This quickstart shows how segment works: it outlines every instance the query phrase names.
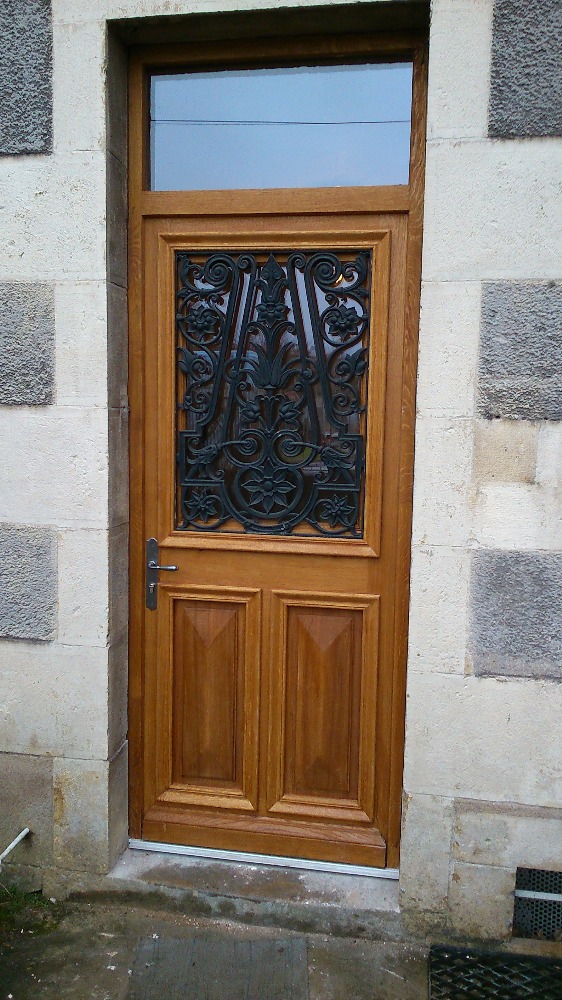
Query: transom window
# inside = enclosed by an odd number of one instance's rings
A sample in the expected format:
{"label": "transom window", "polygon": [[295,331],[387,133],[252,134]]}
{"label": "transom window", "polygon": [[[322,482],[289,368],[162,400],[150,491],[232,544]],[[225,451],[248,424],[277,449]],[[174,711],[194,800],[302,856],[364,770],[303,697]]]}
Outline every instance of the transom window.
{"label": "transom window", "polygon": [[372,186],[408,183],[409,173],[412,90],[412,62],[408,62],[376,63],[161,74],[151,76],[150,111],[150,169],[152,190],[203,190]]}

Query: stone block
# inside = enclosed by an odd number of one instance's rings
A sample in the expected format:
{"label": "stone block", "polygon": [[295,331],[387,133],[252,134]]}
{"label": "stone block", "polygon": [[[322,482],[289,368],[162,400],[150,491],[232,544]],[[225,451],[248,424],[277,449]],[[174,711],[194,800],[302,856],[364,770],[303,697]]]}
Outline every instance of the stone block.
{"label": "stone block", "polygon": [[527,143],[498,143],[482,140],[463,142],[452,140],[437,140],[428,142],[424,204],[424,231],[422,279],[426,281],[515,280],[544,281],[561,279],[559,207],[560,196],[558,179],[562,171],[562,144],[549,142]]}
{"label": "stone block", "polygon": [[129,441],[128,410],[124,409],[113,409],[109,411],[109,520],[110,526],[116,526],[128,522],[129,514],[129,462],[128,447]]}
{"label": "stone block", "polygon": [[562,763],[556,739],[562,716],[562,685],[550,682],[439,674],[422,674],[411,670],[408,678],[404,786],[412,794],[438,794],[453,798],[473,798],[476,788],[479,797],[487,800],[526,803],[550,807],[556,806],[562,799]]}
{"label": "stone block", "polygon": [[109,647],[108,721],[108,753],[111,758],[122,745],[127,735],[128,723],[128,637],[125,632]]}
{"label": "stone block", "polygon": [[128,582],[129,576],[128,522],[111,529],[109,535],[109,594],[110,634],[111,640],[115,641],[128,631],[129,592]]}
{"label": "stone block", "polygon": [[128,327],[127,292],[125,288],[108,282],[107,287],[107,335],[108,403],[110,407],[123,408],[128,407]]}
{"label": "stone block", "polygon": [[0,638],[50,641],[55,637],[57,597],[57,545],[55,533],[49,528],[18,525],[4,523],[0,525],[0,592],[2,596],[2,614],[0,618]]}
{"label": "stone block", "polygon": [[470,649],[475,675],[547,678],[562,680],[562,553],[482,550],[473,552],[470,603]]}
{"label": "stone block", "polygon": [[5,753],[0,753],[0,836],[1,852],[27,826],[31,832],[9,855],[11,863],[25,866],[51,863],[53,844],[53,765],[50,757]]}
{"label": "stone block", "polygon": [[113,866],[128,845],[129,825],[128,744],[125,742],[109,763],[108,776],[109,780],[108,793],[108,869]]}
{"label": "stone block", "polygon": [[52,157],[0,158],[0,230],[3,235],[3,269],[11,280],[33,281],[38,273],[43,281],[82,280],[106,280],[106,202],[105,157],[102,151],[78,151],[73,153],[62,153]]}
{"label": "stone block", "polygon": [[65,646],[53,643],[46,646],[30,643],[6,641],[0,643],[0,745],[6,752],[37,755],[68,756],[85,759],[106,757],[108,744],[107,719],[108,677],[108,654],[106,648]]}
{"label": "stone block", "polygon": [[536,867],[551,870],[559,869],[562,861],[561,851],[562,839],[562,809],[544,809],[510,803],[501,803],[459,800],[455,804],[455,819],[452,852],[454,858],[468,863],[499,866],[514,871],[518,867]]}
{"label": "stone block", "polygon": [[469,498],[472,456],[472,421],[466,418],[420,416],[416,424],[413,529],[413,544],[418,545],[465,545],[470,535],[470,515]]}
{"label": "stone block", "polygon": [[478,410],[481,416],[489,418],[502,417],[531,420],[562,420],[562,283],[545,283],[513,281],[485,282],[483,288],[482,303],[478,395]]}
{"label": "stone block", "polygon": [[102,16],[98,20],[88,23],[55,23],[53,32],[55,53],[53,86],[54,96],[54,153],[104,149],[105,143],[105,115],[104,98],[105,76],[105,24]]}
{"label": "stone block", "polygon": [[420,671],[465,673],[467,625],[467,612],[470,566],[470,554],[466,549],[441,546],[414,546],[412,550],[409,638],[409,660],[411,668]]}
{"label": "stone block", "polygon": [[107,38],[106,65],[106,103],[107,125],[107,150],[123,163],[127,164],[128,130],[128,53],[126,48],[120,40],[110,31]]}
{"label": "stone block", "polygon": [[438,414],[456,416],[472,416],[474,411],[474,397],[476,380],[481,286],[479,282],[426,282],[422,285],[417,396],[417,411],[422,414]]}
{"label": "stone block", "polygon": [[106,647],[109,627],[108,532],[100,529],[83,530],[65,530],[59,533],[59,591],[58,640],[66,645]]}
{"label": "stone block", "polygon": [[126,746],[111,760],[91,760],[58,759],[54,761],[53,785],[54,791],[54,862],[59,867],[74,870],[88,870],[100,873],[106,873],[127,844],[127,767]]}
{"label": "stone block", "polygon": [[54,292],[52,284],[0,282],[0,356],[2,360],[0,383],[0,405],[45,405],[53,402],[54,388],[54,345],[55,341]]}
{"label": "stone block", "polygon": [[[433,0],[431,14],[431,47],[428,90],[427,138],[463,138],[484,137],[487,133],[491,41],[492,31],[492,4],[487,0]],[[452,39],[459,37],[460,32],[464,44],[451,44]]]}
{"label": "stone block", "polygon": [[480,420],[475,422],[474,433],[473,471],[476,483],[492,481],[531,483],[535,480],[537,458],[537,447],[539,431],[538,424],[528,421],[496,420]]}
{"label": "stone block", "polygon": [[561,499],[555,490],[542,488],[536,485],[491,481],[480,486],[474,499],[473,526],[473,538],[480,546],[489,548],[525,550],[560,550],[562,546],[562,532]]}
{"label": "stone block", "polygon": [[108,443],[107,412],[100,408],[53,407],[41,411],[0,407],[0,436],[10,443],[11,461],[5,463],[0,480],[0,521],[48,525],[56,524],[60,527],[107,527],[108,479]]}
{"label": "stone block", "polygon": [[0,67],[0,154],[6,155],[48,153],[52,151],[52,33],[50,0],[9,0],[0,6],[0,34],[1,44]]}
{"label": "stone block", "polygon": [[491,79],[489,113],[489,135],[498,137],[562,136],[562,65],[559,57],[562,50],[562,12],[558,0],[495,0],[493,22]]}
{"label": "stone block", "polygon": [[432,795],[411,795],[405,792],[403,806],[400,873],[400,896],[401,908],[428,911],[445,911],[447,905],[453,806],[452,800]]}
{"label": "stone block", "polygon": [[539,427],[538,436],[537,455],[536,480],[541,486],[558,490],[562,487],[562,422],[543,422]]}
{"label": "stone block", "polygon": [[16,889],[21,892],[30,893],[41,891],[44,887],[44,868],[31,865],[28,866],[10,862],[8,858],[2,865],[1,876],[3,886],[9,886]]}
{"label": "stone block", "polygon": [[102,873],[108,870],[108,761],[87,760],[55,759],[54,766],[54,861],[59,867],[71,869],[91,869]]}
{"label": "stone block", "polygon": [[68,282],[57,284],[55,294],[56,338],[56,396],[58,406],[107,407],[108,362],[104,350],[107,337],[107,311],[105,282]]}
{"label": "stone block", "polygon": [[451,925],[456,934],[467,938],[501,940],[510,937],[512,928],[514,902],[515,872],[500,868],[479,865],[456,863],[452,869],[449,897],[449,911]]}
{"label": "stone block", "polygon": [[107,276],[109,281],[123,287],[127,287],[127,219],[128,215],[127,194],[127,170],[125,165],[109,152],[107,160]]}

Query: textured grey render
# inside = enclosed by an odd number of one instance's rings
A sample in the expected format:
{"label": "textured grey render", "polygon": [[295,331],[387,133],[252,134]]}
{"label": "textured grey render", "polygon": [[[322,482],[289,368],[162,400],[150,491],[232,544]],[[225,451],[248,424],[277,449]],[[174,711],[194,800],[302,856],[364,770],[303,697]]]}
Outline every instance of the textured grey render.
{"label": "textured grey render", "polygon": [[54,639],[56,624],[57,574],[56,536],[51,528],[25,526],[9,524],[0,524],[0,637],[4,638],[48,641]]}
{"label": "textured grey render", "polygon": [[491,81],[489,108],[489,136],[496,137],[562,136],[562,0],[495,0],[494,8]]}
{"label": "textured grey render", "polygon": [[0,154],[48,153],[52,151],[52,36],[50,0],[0,0]]}
{"label": "textured grey render", "polygon": [[54,287],[49,284],[6,283],[0,281],[0,405],[37,405],[48,404],[53,401],[54,384],[55,321],[54,300]]}
{"label": "textured grey render", "polygon": [[470,647],[475,675],[543,678],[562,680],[562,553],[530,551],[481,550],[473,552],[470,606]]}
{"label": "textured grey render", "polygon": [[479,415],[488,418],[518,418],[532,420],[562,420],[562,283],[503,282],[484,283],[482,295],[481,334],[477,402]]}

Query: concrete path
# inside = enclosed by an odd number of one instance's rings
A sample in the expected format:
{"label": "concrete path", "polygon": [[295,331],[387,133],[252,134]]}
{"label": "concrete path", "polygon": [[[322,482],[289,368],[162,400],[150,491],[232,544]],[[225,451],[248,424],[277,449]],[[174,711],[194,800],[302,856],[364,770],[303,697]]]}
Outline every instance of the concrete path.
{"label": "concrete path", "polygon": [[[87,903],[83,901],[64,903],[62,918],[57,928],[44,933],[21,926],[0,940],[0,1000],[172,1000],[211,1000],[220,995],[221,1000],[239,1000],[242,986],[263,973],[263,960],[270,965],[270,982],[262,1000],[288,1000],[340,1000],[427,1000],[427,949],[418,946],[313,934],[305,935],[273,927],[264,928],[232,922],[209,920],[142,906],[116,901]],[[191,966],[186,957],[197,948],[196,993],[188,991]],[[160,956],[158,969],[153,964],[153,956]],[[216,982],[219,968],[222,985]],[[209,974],[205,985],[206,961]],[[233,967],[233,955],[239,956]],[[278,954],[279,942],[284,950]],[[255,964],[251,972],[251,955]]]}

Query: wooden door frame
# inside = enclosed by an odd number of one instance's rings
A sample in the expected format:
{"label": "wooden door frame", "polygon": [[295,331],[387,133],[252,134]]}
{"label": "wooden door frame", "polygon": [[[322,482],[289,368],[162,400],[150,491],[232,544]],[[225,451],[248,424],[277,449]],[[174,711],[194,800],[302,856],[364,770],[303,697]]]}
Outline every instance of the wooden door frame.
{"label": "wooden door frame", "polygon": [[[160,69],[214,69],[296,65],[313,59],[316,64],[344,61],[412,59],[414,64],[411,143],[409,185],[369,188],[370,211],[408,211],[408,229],[402,405],[399,451],[400,480],[395,588],[394,665],[390,710],[390,793],[388,809],[387,867],[398,867],[399,855],[404,737],[414,445],[415,401],[420,294],[427,78],[427,49],[425,35],[413,34],[380,35],[375,34],[248,40],[144,47],[131,50],[129,85],[129,296],[130,497],[143,497],[145,480],[143,423],[144,369],[143,301],[143,266],[142,221],[145,215],[208,214],[224,203],[224,192],[153,192],[148,189],[148,84],[150,72]],[[144,536],[143,505],[130,504],[129,739],[129,817],[131,837],[141,838],[143,801],[144,573]],[[336,189],[317,189],[314,209],[320,213],[340,202],[342,211],[360,210],[364,195],[361,188],[343,193]],[[283,213],[284,196],[271,191],[247,192],[247,205],[263,204],[263,212]],[[299,191],[291,192],[292,205],[298,210]],[[310,212],[310,191],[305,199]]]}

